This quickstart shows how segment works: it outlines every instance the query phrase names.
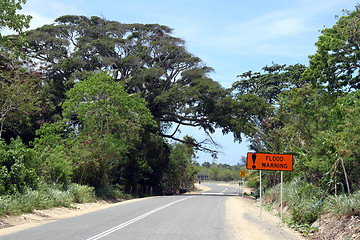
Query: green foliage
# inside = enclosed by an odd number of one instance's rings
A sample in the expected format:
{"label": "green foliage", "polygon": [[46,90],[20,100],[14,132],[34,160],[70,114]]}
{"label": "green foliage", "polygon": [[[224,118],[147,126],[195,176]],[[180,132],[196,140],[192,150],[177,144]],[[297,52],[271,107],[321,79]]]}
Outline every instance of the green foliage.
{"label": "green foliage", "polygon": [[214,181],[225,181],[227,182],[232,181],[236,181],[240,180],[241,176],[240,178],[239,172],[243,169],[238,165],[231,166],[227,164],[217,164],[214,162],[210,164],[209,162],[204,162],[201,167],[198,167],[199,170],[198,175],[206,175],[210,178],[207,180]]}
{"label": "green foliage", "polygon": [[358,79],[359,75],[358,68],[359,70],[358,62],[360,51],[358,44],[360,40],[360,36],[359,32],[360,26],[360,5],[357,4],[354,11],[344,11],[344,16],[341,16],[335,25],[331,28],[326,28],[321,32],[322,34],[316,44],[318,49],[314,55],[310,56],[310,65],[304,74],[304,78],[312,82],[312,84],[319,87],[324,86],[330,93],[339,94],[353,90],[359,89],[360,85]]}
{"label": "green foliage", "polygon": [[294,179],[294,180],[284,185],[283,193],[284,195],[284,201],[288,203],[288,204],[291,209],[292,218],[295,222],[300,223],[307,223],[311,224],[317,219],[320,213],[320,208],[317,204],[321,198],[321,190],[317,188],[317,187],[310,183],[305,182],[299,179]]}
{"label": "green foliage", "polygon": [[343,194],[337,195],[332,195],[326,198],[324,202],[323,212],[326,213],[330,213],[338,217],[345,216],[353,216],[358,214],[360,210],[360,192],[358,191],[350,195]]}
{"label": "green foliage", "polygon": [[44,182],[67,185],[71,182],[72,178],[73,170],[73,164],[69,156],[69,146],[71,146],[70,139],[72,133],[69,128],[65,123],[59,122],[49,124],[44,124],[37,132],[38,138],[35,139],[34,144],[33,142],[35,151],[37,151],[39,164],[38,169],[38,174]]}
{"label": "green foliage", "polygon": [[[28,46],[25,51],[29,57],[39,59],[47,66],[46,71],[47,81],[52,88],[50,92],[56,96],[56,104],[60,103],[66,97],[66,92],[74,86],[76,82],[86,79],[98,70],[107,71],[113,76],[113,81],[121,83],[128,94],[135,94],[145,100],[146,104],[157,124],[157,134],[165,138],[181,142],[175,135],[181,126],[192,126],[204,130],[206,134],[214,133],[216,128],[221,128],[224,134],[233,132],[235,140],[242,141],[241,133],[249,134],[253,132],[250,122],[260,122],[269,109],[264,100],[251,96],[232,98],[231,94],[218,83],[207,76],[213,69],[204,65],[200,59],[187,51],[183,40],[172,36],[172,30],[168,27],[155,24],[124,24],[94,16],[89,18],[84,16],[62,16],[55,20],[55,23],[27,32]],[[217,151],[208,146],[208,142],[195,139],[192,144],[198,149],[216,155]],[[104,123],[96,120],[95,125]]]}
{"label": "green foliage", "polygon": [[[291,182],[287,182],[283,184],[283,198],[284,204],[288,206],[290,210],[291,214],[291,221],[300,224],[312,224],[320,216],[321,212],[321,205],[318,204],[322,196],[322,191],[318,188],[312,184],[298,178],[294,178]],[[280,184],[275,187],[265,192],[266,196],[270,197],[272,203],[273,202],[280,203]]]}
{"label": "green foliage", "polygon": [[81,185],[73,183],[69,185],[67,192],[68,192],[73,196],[73,200],[71,201],[78,203],[85,203],[93,201],[93,200],[95,196],[94,188],[86,185]]}
{"label": "green foliage", "polygon": [[[171,149],[169,162],[168,166],[168,170],[164,176],[166,180],[165,191],[167,193],[176,193],[182,189],[190,190],[193,186],[197,172],[197,168],[193,165],[193,158],[195,157],[195,153],[194,148],[190,145],[186,143],[181,143],[179,144],[174,144]],[[189,137],[185,136],[185,141]]]}
{"label": "green foliage", "polygon": [[110,133],[119,133],[120,134],[127,131],[133,131],[128,137],[132,135],[136,136],[136,132],[140,131],[140,126],[144,126],[154,124],[152,117],[143,100],[136,97],[132,97],[126,93],[121,85],[115,82],[111,76],[105,73],[98,73],[76,84],[72,89],[67,92],[68,99],[63,103],[64,116],[71,119],[72,114],[75,114],[82,124],[84,131],[89,132],[92,130],[98,130],[101,134]]}
{"label": "green foliage", "polygon": [[312,224],[306,223],[299,223],[293,220],[285,219],[284,221],[290,228],[295,230],[305,235],[305,236],[311,233],[318,231],[319,228],[316,226],[312,226]]}
{"label": "green foliage", "polygon": [[[119,83],[114,82],[112,77],[105,73],[98,73],[78,83],[71,90],[67,92],[68,99],[63,103],[64,112],[64,116],[68,118],[72,128],[77,129],[79,132],[75,138],[70,149],[70,159],[74,166],[74,174],[73,179],[79,183],[99,187],[115,181],[125,175],[127,171],[133,173],[142,171],[135,167],[142,165],[146,168],[147,163],[140,158],[131,156],[132,151],[141,142],[144,131],[147,127],[155,126],[155,123],[149,110],[146,108],[144,100],[126,93],[123,88]],[[120,174],[120,176],[113,175],[112,173]]]}
{"label": "green foliage", "polygon": [[246,183],[249,188],[255,188],[255,189],[259,188],[260,184],[259,177],[255,177],[257,178],[252,178],[247,181],[247,183]]}
{"label": "green foliage", "polygon": [[237,95],[243,95],[248,94],[255,95],[263,99],[268,103],[273,104],[277,102],[278,95],[284,91],[290,89],[294,87],[300,87],[305,83],[301,76],[306,68],[305,66],[299,64],[287,66],[273,63],[272,66],[265,66],[263,69],[264,73],[255,72],[249,71],[237,76],[243,78],[239,81],[233,83],[232,87],[232,91],[235,91]]}
{"label": "green foliage", "polygon": [[[29,23],[32,17],[31,16],[17,13],[17,11],[22,9],[21,5],[26,3],[26,0],[2,0],[0,3],[0,30],[4,29],[2,28],[7,28],[16,32],[22,34],[22,32],[23,28],[27,28],[29,27]],[[12,43],[10,38],[6,36],[2,36],[1,32],[0,35],[0,45],[4,46],[4,45]],[[0,52],[4,51],[2,50],[4,49],[0,48]]]}
{"label": "green foliage", "polygon": [[123,188],[123,187],[117,184],[115,185],[105,185],[97,189],[96,190],[96,195],[99,197],[107,199],[130,199],[133,197],[129,194],[124,193]]}
{"label": "green foliage", "polygon": [[69,186],[69,190],[64,191],[60,190],[54,185],[41,184],[38,190],[32,190],[28,188],[25,189],[24,193],[15,193],[10,195],[6,195],[0,196],[0,216],[8,214],[15,215],[19,215],[25,213],[31,212],[36,209],[47,209],[59,206],[63,206],[70,207],[73,202],[82,203],[89,202],[93,201],[94,197],[94,189],[90,187],[86,186],[81,186],[76,184],[72,184]]}
{"label": "green foliage", "polygon": [[35,129],[46,119],[51,119],[47,115],[51,110],[51,103],[49,100],[49,96],[46,92],[47,86],[42,84],[40,73],[33,69],[34,65],[27,61],[21,61],[11,57],[0,54],[0,105],[2,106],[0,110],[0,138],[6,139],[9,143],[11,138],[16,138],[19,136],[27,143],[33,140],[35,133]]}
{"label": "green foliage", "polygon": [[36,189],[39,179],[36,173],[37,164],[36,159],[36,154],[33,150],[26,147],[19,138],[12,141],[10,145],[5,144],[0,138],[0,195],[2,195],[11,193],[24,192],[27,186]]}

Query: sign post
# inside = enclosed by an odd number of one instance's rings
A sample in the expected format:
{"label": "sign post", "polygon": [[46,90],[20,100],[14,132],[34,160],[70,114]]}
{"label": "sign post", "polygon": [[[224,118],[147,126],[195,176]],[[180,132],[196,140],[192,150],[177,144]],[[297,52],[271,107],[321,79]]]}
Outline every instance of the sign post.
{"label": "sign post", "polygon": [[283,171],[281,171],[281,225],[283,222]]}
{"label": "sign post", "polygon": [[244,196],[244,178],[246,175],[247,174],[246,171],[242,170],[239,172],[239,173],[242,178],[242,199]]}
{"label": "sign post", "polygon": [[260,190],[259,188],[260,192],[260,222],[262,222],[262,179],[261,181],[262,176],[262,172],[260,169]]}
{"label": "sign post", "polygon": [[261,174],[261,170],[266,170],[281,171],[281,223],[282,225],[283,213],[283,171],[293,171],[293,155],[285,154],[278,154],[256,153],[247,153],[247,169],[260,170],[260,223],[262,220],[262,189]]}
{"label": "sign post", "polygon": [[293,169],[293,155],[281,154],[252,153],[248,153],[247,156],[247,169],[258,170],[266,170],[285,171],[292,171]]}

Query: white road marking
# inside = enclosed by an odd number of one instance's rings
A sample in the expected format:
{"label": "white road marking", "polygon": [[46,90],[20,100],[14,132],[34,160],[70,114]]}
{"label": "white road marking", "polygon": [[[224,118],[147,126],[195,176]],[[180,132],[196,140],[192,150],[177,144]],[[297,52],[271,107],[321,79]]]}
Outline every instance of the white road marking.
{"label": "white road marking", "polygon": [[240,194],[236,193],[218,193],[204,192],[205,193],[201,193],[201,195],[217,195],[221,196],[219,195],[224,196],[224,195],[227,196],[237,196]]}
{"label": "white road marking", "polygon": [[224,193],[218,193],[204,192],[206,193],[202,193],[202,195],[224,195]]}
{"label": "white road marking", "polygon": [[175,204],[193,197],[194,196],[190,196],[190,197],[185,198],[172,202],[161,207],[155,209],[137,217],[130,220],[117,226],[103,232],[99,234],[94,236],[87,239],[85,240],[96,240],[106,236],[129,225],[138,221],[161,210],[166,208],[170,206]]}

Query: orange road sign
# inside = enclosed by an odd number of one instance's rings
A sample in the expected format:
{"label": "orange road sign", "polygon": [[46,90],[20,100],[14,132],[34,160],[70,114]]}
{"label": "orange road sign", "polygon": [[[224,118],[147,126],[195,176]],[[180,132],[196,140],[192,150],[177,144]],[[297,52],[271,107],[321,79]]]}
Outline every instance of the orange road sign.
{"label": "orange road sign", "polygon": [[246,176],[247,173],[245,172],[247,171],[241,170],[239,173],[242,178]]}
{"label": "orange road sign", "polygon": [[286,171],[292,171],[293,169],[293,155],[281,154],[277,154],[257,153],[247,153],[247,169],[260,170],[265,170]]}

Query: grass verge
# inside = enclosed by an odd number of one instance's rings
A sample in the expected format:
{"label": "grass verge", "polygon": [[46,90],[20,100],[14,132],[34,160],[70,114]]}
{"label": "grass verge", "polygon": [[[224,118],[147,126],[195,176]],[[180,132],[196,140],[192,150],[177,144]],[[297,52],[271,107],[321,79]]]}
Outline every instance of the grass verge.
{"label": "grass verge", "polygon": [[71,184],[66,191],[61,190],[54,186],[44,184],[37,190],[26,189],[23,194],[17,193],[10,195],[6,195],[0,196],[0,216],[7,215],[20,215],[24,213],[28,213],[33,211],[36,209],[49,209],[55,207],[61,206],[70,207],[72,203],[81,203],[90,202],[95,199],[94,188],[77,184]]}

